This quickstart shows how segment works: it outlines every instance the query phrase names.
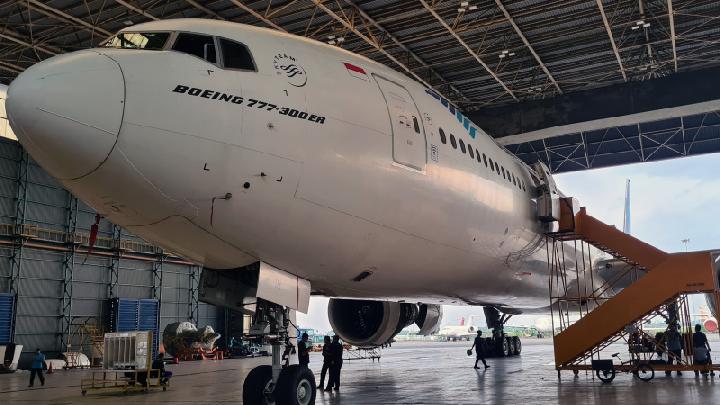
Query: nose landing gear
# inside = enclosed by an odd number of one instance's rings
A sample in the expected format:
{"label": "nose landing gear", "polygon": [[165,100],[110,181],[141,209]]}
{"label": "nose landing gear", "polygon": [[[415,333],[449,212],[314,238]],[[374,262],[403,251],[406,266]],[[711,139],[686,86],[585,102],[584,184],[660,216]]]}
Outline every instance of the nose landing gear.
{"label": "nose landing gear", "polygon": [[290,323],[290,309],[258,298],[250,329],[250,334],[261,337],[272,345],[272,365],[262,365],[255,368],[249,373],[243,384],[243,403],[250,404],[273,405],[307,405],[314,404],[316,392],[314,374],[306,367],[298,365],[289,365],[290,354],[295,352],[295,348],[290,341],[289,329]]}

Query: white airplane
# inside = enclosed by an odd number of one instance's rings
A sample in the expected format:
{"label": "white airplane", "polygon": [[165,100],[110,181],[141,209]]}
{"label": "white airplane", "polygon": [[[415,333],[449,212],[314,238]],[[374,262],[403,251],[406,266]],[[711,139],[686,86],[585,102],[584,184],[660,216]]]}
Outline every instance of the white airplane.
{"label": "white airplane", "polygon": [[[254,314],[252,332],[269,338],[273,345],[273,365],[254,368],[244,383],[245,403],[289,403],[297,397],[310,404],[315,395],[313,374],[298,366],[282,367],[280,354],[288,342],[294,311],[307,312],[310,293],[333,297],[328,310],[332,326],[344,341],[363,348],[385,344],[405,326],[415,322],[425,335],[439,330],[442,304],[482,305],[499,349],[520,344],[502,335],[502,326],[508,315],[548,310],[546,253],[535,201],[542,176],[506,151],[439,94],[385,66],[331,45],[266,29],[213,20],[181,19],[152,22],[125,28],[102,47],[56,56],[30,67],[11,84],[7,106],[11,124],[21,143],[39,164],[77,196],[113,222],[154,243],[203,264],[201,300]],[[567,264],[572,267],[575,252],[566,248]]]}
{"label": "white airplane", "polygon": [[465,324],[465,319],[464,317],[460,319],[459,325],[450,325],[442,326],[437,333],[437,335],[448,341],[453,341],[464,340],[468,341],[474,338],[477,334],[477,330],[472,324],[472,322],[468,325]]}

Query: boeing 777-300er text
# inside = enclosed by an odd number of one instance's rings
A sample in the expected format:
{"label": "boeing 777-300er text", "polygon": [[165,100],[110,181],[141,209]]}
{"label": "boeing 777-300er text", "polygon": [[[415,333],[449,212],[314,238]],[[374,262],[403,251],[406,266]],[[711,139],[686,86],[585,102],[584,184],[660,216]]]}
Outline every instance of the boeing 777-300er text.
{"label": "boeing 777-300er text", "polygon": [[[251,330],[273,344],[273,364],[253,369],[244,382],[244,403],[312,403],[315,394],[313,374],[297,365],[282,365],[281,352],[287,356],[295,311],[307,312],[310,294],[331,296],[328,313],[333,329],[346,342],[362,347],[381,346],[406,326],[416,322],[424,335],[439,330],[442,304],[483,305],[489,327],[495,330],[488,343],[504,354],[520,354],[520,339],[503,336],[502,323],[513,314],[547,310],[549,304],[545,242],[536,208],[539,186],[557,192],[548,172],[529,167],[502,148],[442,95],[379,63],[327,44],[267,29],[213,20],[179,19],[150,22],[126,28],[99,47],[52,57],[27,69],[10,85],[7,107],[13,130],[32,157],[74,194],[111,221],[168,250],[203,264],[199,299],[254,315]],[[575,262],[575,250],[565,249],[568,266]]]}

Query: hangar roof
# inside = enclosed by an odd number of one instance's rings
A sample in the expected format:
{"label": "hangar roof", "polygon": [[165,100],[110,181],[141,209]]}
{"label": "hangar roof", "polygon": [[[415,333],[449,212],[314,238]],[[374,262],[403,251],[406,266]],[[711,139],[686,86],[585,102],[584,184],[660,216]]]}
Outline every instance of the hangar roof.
{"label": "hangar roof", "polygon": [[[720,61],[720,3],[716,0],[24,0],[0,0],[0,82],[9,83],[17,74],[29,66],[52,55],[95,46],[118,30],[144,21],[183,17],[211,18],[269,27],[322,41],[371,58],[407,74],[437,90],[482,123],[494,114],[505,129],[521,127],[507,120],[505,114],[521,116],[540,102],[553,103],[553,120],[568,123],[590,109],[598,115],[621,116],[658,107],[652,100],[658,95],[672,105],[662,87],[639,82],[659,78],[673,80],[686,72],[712,79]],[[720,151],[720,123],[713,122],[717,113],[704,111],[701,115],[665,119],[653,123],[613,126],[593,132],[557,131],[544,139],[528,140],[518,144],[502,143],[529,163],[542,159],[555,171],[579,170],[595,167]],[[606,100],[614,100],[617,108],[596,108]],[[535,116],[535,124],[551,122]],[[490,130],[494,137],[510,134]],[[678,79],[677,89],[687,87]]]}
{"label": "hangar roof", "polygon": [[55,54],[94,46],[121,28],[147,20],[182,17],[213,18],[270,27],[332,43],[357,53],[363,54],[422,80],[467,110],[553,96],[628,81],[643,80],[720,64],[720,4],[715,0],[315,0],[31,0],[0,0],[0,80],[7,83],[19,72],[36,62]]}

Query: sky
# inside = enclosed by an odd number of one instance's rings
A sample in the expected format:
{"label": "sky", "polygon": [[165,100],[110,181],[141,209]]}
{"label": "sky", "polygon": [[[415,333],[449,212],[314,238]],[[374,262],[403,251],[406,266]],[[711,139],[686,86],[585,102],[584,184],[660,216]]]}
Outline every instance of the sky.
{"label": "sky", "polygon": [[[589,214],[607,223],[622,228],[625,187],[626,178],[631,180],[631,211],[632,235],[661,249],[670,252],[684,251],[686,247],[682,239],[690,239],[686,246],[689,251],[720,249],[720,228],[714,224],[714,220],[720,217],[720,155],[710,154],[650,163],[643,163],[553,175],[560,190],[568,196],[576,197]],[[308,314],[298,314],[299,325],[324,332],[331,330],[327,317],[327,298],[312,297]],[[444,306],[443,325],[458,325],[461,317],[467,318],[472,315],[483,315],[482,307]],[[516,316],[508,323],[516,325],[531,325],[538,318],[530,316]],[[476,323],[485,324],[481,316]]]}

